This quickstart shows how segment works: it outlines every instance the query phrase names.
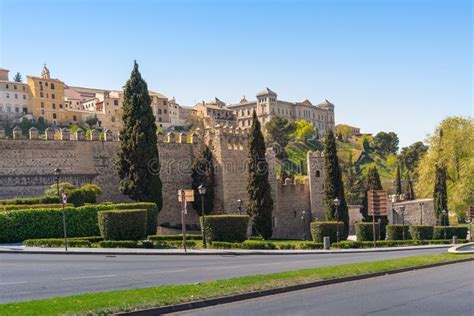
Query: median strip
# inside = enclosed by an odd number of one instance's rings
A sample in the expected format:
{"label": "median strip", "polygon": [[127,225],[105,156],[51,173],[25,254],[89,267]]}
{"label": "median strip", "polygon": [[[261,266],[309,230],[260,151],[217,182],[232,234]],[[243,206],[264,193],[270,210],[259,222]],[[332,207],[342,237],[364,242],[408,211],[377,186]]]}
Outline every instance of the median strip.
{"label": "median strip", "polygon": [[415,268],[429,267],[443,264],[474,260],[474,255],[457,255],[447,254],[425,255],[378,261],[341,265],[252,276],[248,276],[229,279],[182,285],[169,285],[156,287],[85,294],[6,304],[0,305],[0,315],[36,315],[39,310],[42,315],[59,315],[63,314],[94,315],[136,311],[153,308],[161,308],[152,313],[162,313],[212,305],[249,298],[279,293],[286,291],[346,281],[411,270]]}

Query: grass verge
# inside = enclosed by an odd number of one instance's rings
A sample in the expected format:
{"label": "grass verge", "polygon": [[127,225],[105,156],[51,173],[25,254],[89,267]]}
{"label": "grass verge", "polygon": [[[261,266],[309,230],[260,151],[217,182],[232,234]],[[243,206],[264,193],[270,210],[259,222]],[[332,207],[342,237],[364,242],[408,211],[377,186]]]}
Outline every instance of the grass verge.
{"label": "grass verge", "polygon": [[456,255],[446,253],[442,254],[415,256],[403,258],[316,268],[262,275],[250,276],[185,285],[176,285],[128,290],[120,290],[53,298],[0,305],[0,315],[38,315],[38,311],[42,315],[102,315],[122,311],[127,311],[162,306],[239,294],[317,281],[390,270],[469,258],[474,258],[474,255]]}

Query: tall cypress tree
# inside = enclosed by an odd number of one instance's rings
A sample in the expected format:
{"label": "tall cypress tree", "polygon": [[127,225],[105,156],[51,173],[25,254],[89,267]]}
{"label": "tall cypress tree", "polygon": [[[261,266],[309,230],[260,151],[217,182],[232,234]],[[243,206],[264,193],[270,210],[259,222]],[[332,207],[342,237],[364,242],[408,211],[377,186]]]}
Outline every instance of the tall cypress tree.
{"label": "tall cypress tree", "polygon": [[396,189],[395,187],[396,195],[400,196],[402,193],[401,175],[400,172],[400,165],[399,163],[397,164],[396,177],[395,183]]}
{"label": "tall cypress tree", "polygon": [[[435,212],[437,220],[437,225],[443,225],[444,223],[442,212],[444,210],[448,211],[448,201],[446,179],[446,170],[444,166],[436,165],[435,168],[435,181],[433,193],[433,197]],[[449,225],[449,215],[446,219],[446,224]]]}
{"label": "tall cypress tree", "polygon": [[347,239],[349,230],[349,222],[348,209],[345,197],[341,171],[337,154],[336,140],[332,131],[327,131],[324,140],[324,171],[325,177],[324,182],[325,200],[325,212],[327,220],[336,220],[336,210],[334,204],[334,200],[337,196],[340,202],[338,213],[339,220],[344,223],[344,229],[342,233],[342,240]]}
{"label": "tall cypress tree", "polygon": [[406,199],[409,200],[415,200],[415,194],[414,189],[413,182],[411,179],[410,172],[408,171],[406,175],[406,184],[407,182],[406,190]]}
{"label": "tall cypress tree", "polygon": [[272,234],[272,222],[273,200],[271,194],[271,188],[268,179],[268,166],[265,155],[266,151],[263,134],[262,135],[260,123],[254,109],[253,114],[253,119],[248,141],[249,152],[248,155],[248,171],[247,188],[249,201],[247,207],[248,213],[252,216],[254,229],[259,235],[265,239],[271,238]]}
{"label": "tall cypress tree", "polygon": [[116,164],[120,180],[120,191],[135,201],[144,201],[156,203],[159,210],[161,210],[162,204],[162,183],[159,176],[160,165],[157,142],[155,118],[152,111],[151,104],[151,99],[148,92],[147,84],[142,78],[138,69],[138,65],[135,60],[131,76],[124,87],[123,106],[123,126],[120,133],[120,143],[118,151],[118,158]]}
{"label": "tall cypress tree", "polygon": [[202,215],[202,205],[201,196],[199,193],[198,188],[202,183],[206,189],[206,193],[204,196],[204,210],[205,214],[210,214],[214,207],[214,192],[215,180],[214,173],[213,156],[211,151],[207,145],[198,157],[194,160],[192,168],[192,188],[194,191],[195,200],[192,205],[195,210],[197,211],[198,215]]}

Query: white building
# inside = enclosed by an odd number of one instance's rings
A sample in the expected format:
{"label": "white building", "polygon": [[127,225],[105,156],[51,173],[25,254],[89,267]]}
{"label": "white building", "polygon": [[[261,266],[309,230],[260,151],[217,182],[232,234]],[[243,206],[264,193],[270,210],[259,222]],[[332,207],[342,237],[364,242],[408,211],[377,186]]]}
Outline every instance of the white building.
{"label": "white building", "polygon": [[9,79],[9,70],[5,69],[0,69],[0,121],[6,121],[10,122],[19,119],[29,112],[29,101],[28,86],[26,83],[11,81]]}

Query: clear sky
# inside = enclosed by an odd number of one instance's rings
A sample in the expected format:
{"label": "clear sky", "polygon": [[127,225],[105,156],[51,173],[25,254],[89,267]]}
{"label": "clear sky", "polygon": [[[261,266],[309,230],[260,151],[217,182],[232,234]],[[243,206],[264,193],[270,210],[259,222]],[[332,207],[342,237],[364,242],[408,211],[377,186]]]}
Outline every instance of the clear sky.
{"label": "clear sky", "polygon": [[280,99],[291,101],[311,100],[315,105],[326,98],[336,105],[336,123],[346,123],[360,127],[366,132],[393,131],[399,135],[402,147],[424,138],[447,115],[473,116],[473,45],[472,2],[467,0],[423,1],[346,0],[318,1],[154,1],[150,0],[108,1],[91,0],[47,1],[0,0],[0,67],[27,75],[39,75],[45,61],[53,75],[70,85],[119,90],[128,78],[134,58],[138,61],[142,74],[147,81],[150,89],[175,98],[182,105],[192,105],[196,102],[217,97],[230,103],[237,103],[244,94],[250,100],[266,86],[277,92]]}

